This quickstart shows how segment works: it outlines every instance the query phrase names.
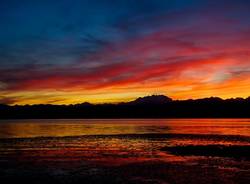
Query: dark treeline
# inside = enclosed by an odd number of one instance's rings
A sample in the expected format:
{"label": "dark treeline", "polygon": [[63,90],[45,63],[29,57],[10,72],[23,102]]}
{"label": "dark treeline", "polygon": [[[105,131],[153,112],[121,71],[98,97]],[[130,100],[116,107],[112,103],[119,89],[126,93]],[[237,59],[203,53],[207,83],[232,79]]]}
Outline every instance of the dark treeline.
{"label": "dark treeline", "polygon": [[19,105],[11,106],[2,104],[0,107],[0,118],[3,119],[41,118],[250,118],[250,98],[245,99],[241,98],[229,99],[225,100],[215,97],[193,100],[174,100],[162,95],[154,95],[136,99],[136,100],[130,102],[115,104],[102,104],[94,105],[89,103],[85,103],[72,105],[25,105],[23,106]]}

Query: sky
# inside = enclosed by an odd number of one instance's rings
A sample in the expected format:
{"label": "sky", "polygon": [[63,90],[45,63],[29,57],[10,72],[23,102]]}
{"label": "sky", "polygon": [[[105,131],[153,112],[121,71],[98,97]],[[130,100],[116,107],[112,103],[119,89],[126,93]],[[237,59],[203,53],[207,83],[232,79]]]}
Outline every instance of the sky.
{"label": "sky", "polygon": [[250,96],[250,1],[246,0],[36,0],[0,0],[0,103],[9,104],[72,104],[84,102],[99,103],[128,101],[144,95],[161,94],[177,99],[203,98],[213,96],[224,98],[246,97]]}

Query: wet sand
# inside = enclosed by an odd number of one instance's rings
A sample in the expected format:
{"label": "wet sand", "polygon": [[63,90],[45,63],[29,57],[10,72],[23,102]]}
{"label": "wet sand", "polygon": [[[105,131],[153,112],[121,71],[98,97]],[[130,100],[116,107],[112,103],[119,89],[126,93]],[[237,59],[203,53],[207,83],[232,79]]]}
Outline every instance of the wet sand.
{"label": "wet sand", "polygon": [[[62,184],[85,183],[121,183],[128,184],[132,183],[136,184],[141,183],[226,183],[250,183],[250,158],[249,154],[250,142],[250,137],[242,136],[203,135],[181,134],[130,134],[128,135],[101,135],[69,137],[47,137],[25,138],[0,139],[2,147],[0,157],[0,179],[6,183],[14,182],[35,183],[58,183]],[[186,145],[189,143],[195,143],[194,139],[198,141],[202,145]]]}
{"label": "wet sand", "polygon": [[[21,162],[17,165],[17,163],[5,165],[1,164],[1,181],[8,183],[12,182],[37,183],[116,183],[181,183],[240,183],[244,184],[249,183],[249,168],[235,168],[235,164],[223,166],[223,163],[218,164],[219,160],[207,160],[206,162],[189,164],[180,162],[174,162],[168,163],[153,161],[138,162],[116,166],[106,166],[95,164],[79,163],[75,165],[72,162],[56,163],[51,162],[38,165],[34,163],[26,162]],[[212,162],[214,162],[212,167]]]}
{"label": "wet sand", "polygon": [[220,157],[227,157],[244,160],[249,160],[250,158],[250,145],[194,145],[190,145],[186,146],[179,146],[165,147],[160,150],[171,152],[170,153],[177,155],[188,156],[186,155],[195,156],[201,156]]}

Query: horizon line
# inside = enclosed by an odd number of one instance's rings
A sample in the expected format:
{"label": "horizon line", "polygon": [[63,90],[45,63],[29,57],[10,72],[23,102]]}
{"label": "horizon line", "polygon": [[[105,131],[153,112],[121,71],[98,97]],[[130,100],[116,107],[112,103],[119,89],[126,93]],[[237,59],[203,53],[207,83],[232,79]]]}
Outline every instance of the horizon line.
{"label": "horizon line", "polygon": [[48,105],[61,106],[66,105],[64,106],[76,105],[80,105],[86,103],[90,104],[91,105],[103,105],[107,104],[112,105],[116,105],[124,103],[129,103],[134,101],[140,98],[150,97],[155,96],[164,96],[171,99],[173,101],[180,101],[197,100],[208,99],[215,98],[220,99],[224,101],[225,100],[232,100],[241,99],[246,100],[250,98],[250,95],[246,97],[238,97],[240,96],[234,97],[224,98],[217,96],[211,96],[200,98],[193,98],[179,99],[175,99],[163,94],[151,94],[153,95],[139,96],[127,101],[107,102],[100,102],[94,103],[90,101],[85,101],[78,103],[72,103],[68,104],[64,103],[60,104],[47,103],[43,103],[25,104],[21,104],[15,103],[17,104],[0,103],[0,105],[15,106],[27,106],[44,105]]}

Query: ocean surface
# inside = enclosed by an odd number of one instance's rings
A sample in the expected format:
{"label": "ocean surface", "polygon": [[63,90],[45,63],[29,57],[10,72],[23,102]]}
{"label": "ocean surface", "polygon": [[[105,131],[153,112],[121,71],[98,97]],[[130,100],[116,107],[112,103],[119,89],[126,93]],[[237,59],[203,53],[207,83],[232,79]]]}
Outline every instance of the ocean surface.
{"label": "ocean surface", "polygon": [[66,120],[0,120],[0,181],[12,182],[39,183],[231,183],[250,183],[250,119],[128,119]]}

